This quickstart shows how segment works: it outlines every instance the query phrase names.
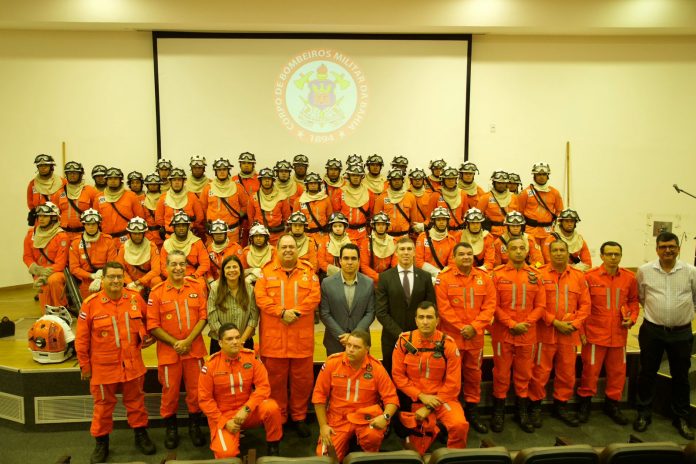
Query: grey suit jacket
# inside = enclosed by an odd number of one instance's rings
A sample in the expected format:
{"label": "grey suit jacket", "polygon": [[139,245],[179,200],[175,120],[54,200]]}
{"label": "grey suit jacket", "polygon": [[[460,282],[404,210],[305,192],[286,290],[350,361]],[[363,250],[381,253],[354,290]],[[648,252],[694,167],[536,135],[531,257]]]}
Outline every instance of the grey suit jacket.
{"label": "grey suit jacket", "polygon": [[323,343],[327,350],[328,355],[344,351],[344,346],[339,342],[338,336],[356,329],[361,329],[369,332],[369,328],[375,317],[374,308],[374,283],[372,279],[361,273],[357,272],[357,284],[352,305],[349,311],[345,295],[341,272],[323,279],[321,286],[320,317],[326,328]]}

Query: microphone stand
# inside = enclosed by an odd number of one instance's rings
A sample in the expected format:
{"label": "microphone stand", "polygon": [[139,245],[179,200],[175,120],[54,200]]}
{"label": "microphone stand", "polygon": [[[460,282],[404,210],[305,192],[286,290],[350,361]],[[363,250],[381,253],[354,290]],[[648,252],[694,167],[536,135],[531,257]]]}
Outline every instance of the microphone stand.
{"label": "microphone stand", "polygon": [[673,186],[677,192],[678,193],[683,193],[695,199],[696,199],[696,196],[687,191],[684,190],[679,188],[677,184],[674,184]]}

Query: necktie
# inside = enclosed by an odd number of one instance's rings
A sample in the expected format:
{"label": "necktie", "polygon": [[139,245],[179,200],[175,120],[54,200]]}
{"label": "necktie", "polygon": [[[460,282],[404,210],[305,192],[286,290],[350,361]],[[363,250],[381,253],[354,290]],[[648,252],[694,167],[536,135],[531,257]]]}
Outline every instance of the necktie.
{"label": "necktie", "polygon": [[408,278],[409,270],[404,270],[403,273],[403,278],[402,283],[405,296],[407,302],[410,302],[411,290],[410,286],[410,282]]}

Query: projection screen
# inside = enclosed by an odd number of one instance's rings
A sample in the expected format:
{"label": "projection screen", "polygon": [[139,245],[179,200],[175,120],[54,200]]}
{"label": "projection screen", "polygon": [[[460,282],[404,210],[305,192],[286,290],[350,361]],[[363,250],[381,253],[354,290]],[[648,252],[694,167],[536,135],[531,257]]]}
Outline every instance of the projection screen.
{"label": "projection screen", "polygon": [[311,162],[310,169],[323,174],[325,160],[334,157],[344,160],[355,152],[365,157],[375,153],[383,157],[387,166],[394,156],[403,155],[410,159],[410,167],[428,168],[428,160],[442,158],[455,167],[465,159],[467,147],[469,53],[471,36],[385,37],[372,38],[336,37],[190,35],[154,33],[159,155],[173,161],[175,166],[185,167],[192,154],[204,155],[210,161],[225,156],[235,164],[239,152],[250,151],[256,155],[259,169],[301,153],[307,155]]}

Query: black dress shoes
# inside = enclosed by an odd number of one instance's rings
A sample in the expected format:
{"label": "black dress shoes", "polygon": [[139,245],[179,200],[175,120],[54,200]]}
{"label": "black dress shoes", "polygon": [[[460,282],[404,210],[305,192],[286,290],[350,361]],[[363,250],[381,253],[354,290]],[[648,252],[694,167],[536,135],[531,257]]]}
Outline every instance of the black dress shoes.
{"label": "black dress shoes", "polygon": [[651,418],[647,416],[639,414],[636,418],[633,424],[633,429],[638,432],[642,432],[646,431],[651,422]]}
{"label": "black dress shoes", "polygon": [[685,418],[680,417],[673,420],[673,424],[679,433],[682,437],[688,440],[694,440],[694,433],[690,429],[688,422]]}

